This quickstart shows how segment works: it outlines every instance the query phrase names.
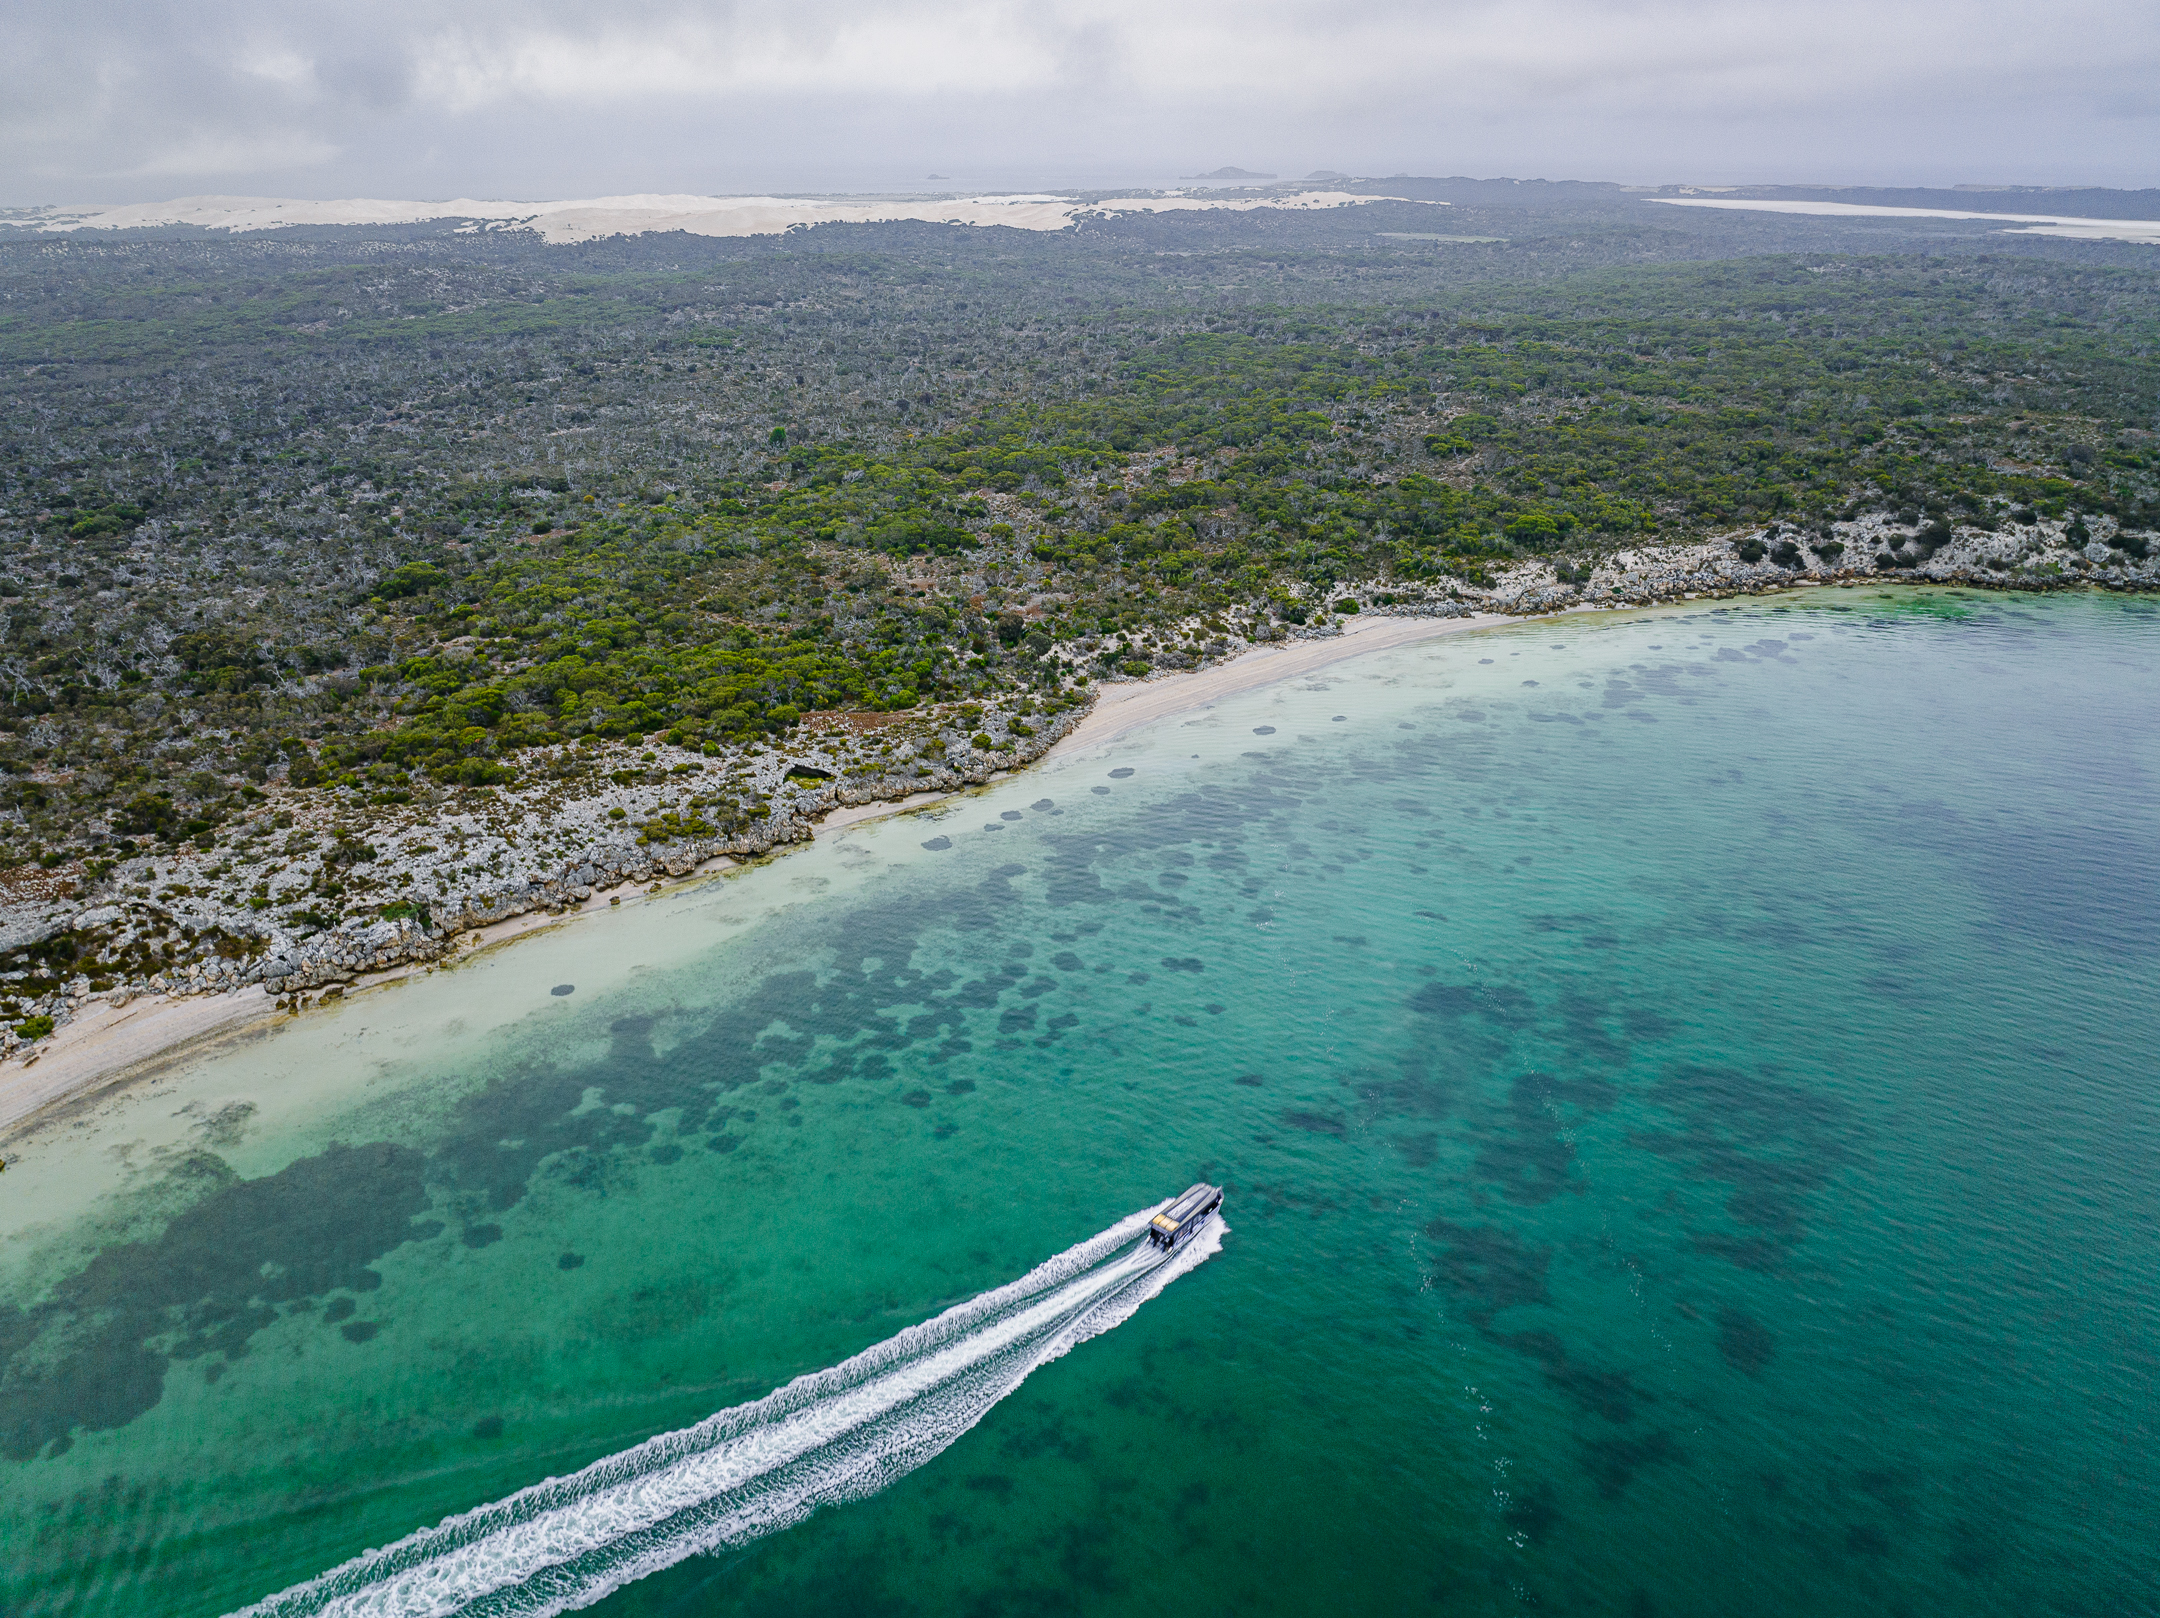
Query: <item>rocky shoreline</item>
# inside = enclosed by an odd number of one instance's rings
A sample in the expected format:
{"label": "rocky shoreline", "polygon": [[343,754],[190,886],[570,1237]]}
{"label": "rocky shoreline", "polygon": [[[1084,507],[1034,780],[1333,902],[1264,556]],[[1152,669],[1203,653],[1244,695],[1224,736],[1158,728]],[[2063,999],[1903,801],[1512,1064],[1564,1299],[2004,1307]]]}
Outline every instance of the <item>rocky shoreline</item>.
{"label": "rocky shoreline", "polygon": [[1069,693],[898,714],[810,715],[788,736],[715,757],[650,741],[537,750],[527,785],[442,791],[403,803],[266,782],[246,822],[226,836],[63,871],[14,873],[15,887],[0,886],[0,951],[61,947],[76,971],[0,971],[0,1057],[21,1056],[96,1002],[123,1007],[135,995],[219,995],[256,987],[291,1008],[371,974],[437,963],[478,930],[534,913],[554,914],[810,839],[819,820],[838,809],[965,790],[1037,760],[1076,726],[1092,701],[1085,677],[1145,677],[1232,659],[1263,642],[1336,636],[1347,609],[1385,616],[1543,615],[1565,610],[1759,594],[1802,584],[1922,582],[1992,589],[2160,589],[2160,561],[2112,530],[2072,534],[2061,524],[1935,530],[1916,546],[1919,525],[1876,516],[1808,535],[1774,525],[1685,546],[1627,548],[1576,566],[1544,559],[1515,563],[1488,584],[1375,582],[1311,592],[1286,622],[1255,615],[1207,624],[1206,656],[1191,656],[1200,626],[1177,626],[1154,641],[1063,644],[1048,658],[1073,685]]}
{"label": "rocky shoreline", "polygon": [[[216,995],[256,987],[296,1008],[313,992],[334,995],[361,976],[434,963],[454,954],[464,936],[526,914],[567,914],[612,889],[627,891],[762,856],[814,836],[817,823],[837,809],[965,790],[1034,761],[1068,733],[1087,710],[1082,702],[1032,725],[1013,714],[965,710],[911,726],[918,741],[943,717],[982,726],[974,746],[904,773],[843,772],[849,759],[845,743],[803,739],[750,771],[766,812],[740,828],[667,838],[595,837],[558,862],[520,858],[506,878],[437,898],[424,893],[434,847],[409,835],[417,825],[433,836],[517,820],[544,806],[530,801],[546,792],[493,789],[451,795],[447,813],[407,817],[412,824],[367,829],[397,866],[371,884],[395,896],[374,919],[354,918],[301,938],[280,937],[235,895],[204,894],[187,881],[189,858],[153,857],[123,862],[101,886],[103,903],[82,910],[63,882],[44,900],[42,917],[7,917],[11,940],[69,937],[109,954],[148,933],[258,939],[260,948],[224,954],[212,948],[165,969],[100,979],[86,973],[17,1005],[16,1017],[50,1022],[0,1030],[0,1054],[17,1055],[98,1002],[123,1007],[138,995]],[[623,754],[649,761],[638,774],[667,782],[678,769],[711,764],[684,750],[663,748],[602,750],[587,773],[604,781],[625,775]],[[620,822],[661,809],[651,788],[632,786],[574,806],[620,808]],[[461,839],[464,855],[491,862],[532,846],[513,835],[496,840]],[[262,819],[298,818],[290,788],[265,794]]]}
{"label": "rocky shoreline", "polygon": [[744,862],[813,838],[817,822],[836,808],[897,802],[921,793],[944,794],[986,784],[995,776],[1034,761],[1065,735],[1081,714],[1077,711],[1046,727],[1002,758],[905,778],[883,777],[805,792],[743,834],[682,839],[651,849],[625,844],[602,844],[551,875],[464,897],[456,909],[424,925],[402,917],[353,930],[338,929],[205,986],[213,992],[259,981],[270,994],[280,995],[351,982],[357,975],[436,960],[454,951],[459,936],[527,913],[567,913],[611,888],[640,888],[667,878],[683,878],[716,861]]}

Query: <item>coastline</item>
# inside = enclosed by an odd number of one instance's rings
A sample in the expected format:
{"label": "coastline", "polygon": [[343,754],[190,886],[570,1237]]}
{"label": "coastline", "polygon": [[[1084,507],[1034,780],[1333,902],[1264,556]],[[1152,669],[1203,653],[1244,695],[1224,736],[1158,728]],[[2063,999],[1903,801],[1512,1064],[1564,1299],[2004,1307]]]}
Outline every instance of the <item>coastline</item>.
{"label": "coastline", "polygon": [[2004,538],[1992,527],[1930,537],[1918,558],[1890,554],[1912,538],[1877,515],[1837,526],[1854,547],[1886,546],[1872,570],[1841,566],[1844,539],[1810,557],[1770,532],[1622,551],[1573,569],[1548,558],[1519,560],[1494,579],[1336,584],[1223,616],[1191,615],[1130,636],[1082,634],[1032,648],[1033,663],[1003,695],[890,710],[806,712],[788,732],[720,747],[665,735],[558,738],[535,747],[509,779],[484,786],[414,781],[382,791],[356,774],[291,780],[288,759],[224,781],[241,806],[193,838],[88,825],[92,854],[0,872],[0,990],[0,1097],[10,1063],[72,1044],[52,1037],[82,1016],[144,996],[221,997],[259,986],[290,1011],[396,968],[443,961],[467,938],[519,916],[571,914],[601,895],[635,892],[813,839],[857,819],[986,783],[1059,749],[1349,655],[1484,622],[1888,579],[2016,590],[2160,588],[2160,554],[2086,533],[2082,551],[2048,524]]}
{"label": "coastline", "polygon": [[1219,664],[1122,685],[1101,693],[1082,719],[1042,756],[1046,759],[1066,756],[1088,745],[1105,743],[1146,724],[1205,707],[1222,698],[1300,675],[1355,656],[1467,631],[1498,628],[1526,621],[1520,617],[1496,612],[1455,616],[1362,615],[1335,635],[1257,646]]}
{"label": "coastline", "polygon": [[191,1058],[210,1045],[246,1036],[269,1021],[458,961],[530,933],[566,924],[581,914],[679,889],[865,822],[915,811],[1020,772],[1035,763],[1106,743],[1147,724],[1203,709],[1225,697],[1303,675],[1361,655],[1470,631],[1485,631],[1581,613],[1676,606],[1707,600],[1779,595],[1793,589],[1936,581],[1890,580],[1850,576],[1777,580],[1766,587],[1707,590],[1664,599],[1574,602],[1542,611],[1440,614],[1365,613],[1334,632],[1250,647],[1223,662],[1118,684],[1097,692],[1089,707],[1010,769],[969,770],[953,784],[886,797],[831,794],[822,808],[806,804],[787,832],[741,854],[714,853],[687,861],[655,861],[615,882],[536,896],[528,905],[471,921],[414,949],[322,975],[315,1000],[254,981],[213,993],[140,992],[115,1001],[93,996],[53,1036],[0,1063],[0,1149],[50,1122],[73,1105]]}
{"label": "coastline", "polygon": [[[30,1059],[0,1063],[0,1148],[35,1129],[70,1106],[197,1056],[211,1047],[243,1039],[273,1021],[301,1014],[257,983],[219,994],[141,993],[119,1002],[98,998],[30,1052]],[[616,893],[598,893],[564,913],[533,909],[456,935],[438,957],[401,962],[334,987],[323,999],[336,1000],[458,962],[597,910],[606,910],[639,890],[626,883]],[[682,883],[718,875],[718,870],[702,867]],[[707,865],[731,869],[736,862],[722,860]]]}
{"label": "coastline", "polygon": [[[212,995],[142,993],[123,1002],[95,1001],[31,1052],[31,1059],[0,1062],[0,1146],[43,1126],[72,1105],[252,1032],[275,1019],[301,1014],[259,983]],[[1046,749],[1019,768],[1115,739],[1143,725],[1205,707],[1226,696],[1305,674],[1357,656],[1456,633],[1503,627],[1525,621],[1521,616],[1491,613],[1457,616],[1366,615],[1337,633],[1254,647],[1221,663],[1112,686],[1100,692],[1085,713]],[[581,914],[682,887],[740,866],[724,856],[646,886],[631,880],[590,894],[564,910],[534,909],[459,932],[433,957],[403,961],[332,986],[325,998],[339,999],[456,962],[539,930],[567,924]],[[834,836],[853,826],[945,802],[971,787],[1019,773],[1016,769],[950,788],[858,803],[837,803],[807,825],[812,839]]]}

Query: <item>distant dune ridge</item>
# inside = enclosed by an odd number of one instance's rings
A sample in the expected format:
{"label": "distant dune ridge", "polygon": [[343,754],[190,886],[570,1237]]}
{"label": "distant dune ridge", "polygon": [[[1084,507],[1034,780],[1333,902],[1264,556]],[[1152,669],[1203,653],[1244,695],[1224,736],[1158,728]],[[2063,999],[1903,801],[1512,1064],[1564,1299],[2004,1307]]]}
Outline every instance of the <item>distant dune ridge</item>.
{"label": "distant dune ridge", "polygon": [[2011,213],[1994,210],[1971,210],[1855,203],[1828,200],[1679,196],[1658,196],[1644,200],[1689,207],[1840,217],[1931,218],[2005,222],[2011,233],[2160,244],[2160,220],[2106,219],[2066,215]]}
{"label": "distant dune ridge", "polygon": [[389,226],[463,220],[469,229],[531,229],[552,244],[676,230],[708,238],[773,235],[813,224],[909,221],[1056,231],[1071,227],[1085,217],[1180,210],[1323,209],[1402,199],[1322,189],[1259,197],[1194,197],[1175,192],[1094,200],[1042,192],[964,197],[835,199],[644,194],[562,201],[336,199],[326,200],[201,196],[156,203],[69,205],[0,210],[0,225],[41,232],[193,227],[237,234],[301,227]]}

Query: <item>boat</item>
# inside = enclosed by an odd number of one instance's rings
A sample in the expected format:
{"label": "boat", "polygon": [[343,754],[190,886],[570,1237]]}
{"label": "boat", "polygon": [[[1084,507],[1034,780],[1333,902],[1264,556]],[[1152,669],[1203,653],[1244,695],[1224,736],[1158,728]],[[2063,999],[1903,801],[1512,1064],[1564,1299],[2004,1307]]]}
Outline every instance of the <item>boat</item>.
{"label": "boat", "polygon": [[1151,1219],[1147,1232],[1150,1245],[1173,1251],[1191,1237],[1220,1206],[1223,1194],[1219,1187],[1198,1182]]}

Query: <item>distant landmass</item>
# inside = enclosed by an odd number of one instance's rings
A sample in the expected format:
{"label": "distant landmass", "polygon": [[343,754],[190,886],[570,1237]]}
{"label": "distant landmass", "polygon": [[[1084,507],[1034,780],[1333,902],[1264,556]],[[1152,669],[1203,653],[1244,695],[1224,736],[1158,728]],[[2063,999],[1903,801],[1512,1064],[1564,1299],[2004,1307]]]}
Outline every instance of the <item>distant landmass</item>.
{"label": "distant landmass", "polygon": [[551,244],[674,232],[703,237],[769,236],[823,223],[863,224],[908,221],[980,227],[995,225],[1033,231],[1059,231],[1071,227],[1079,217],[1173,210],[1321,209],[1379,199],[1331,192],[1230,199],[1159,195],[1086,201],[1042,194],[862,200],[813,198],[640,195],[542,202],[459,199],[438,202],[371,199],[317,200],[220,197],[181,198],[161,203],[0,207],[0,240],[14,232],[67,233],[84,230],[180,230],[236,234],[268,231],[419,227],[463,235],[475,230],[529,230]]}
{"label": "distant landmass", "polygon": [[1209,173],[1184,176],[1179,177],[1185,180],[1272,180],[1279,177],[1272,173],[1259,173],[1232,166],[1225,166]]}
{"label": "distant landmass", "polygon": [[1999,185],[1962,184],[1947,188],[1784,185],[1713,187],[1668,186],[1659,189],[1667,193],[1763,200],[1830,202],[1858,206],[1916,208],[1994,213],[2044,212],[2099,219],[2148,221],[2160,219],[2160,188],[2128,189],[2079,186]]}
{"label": "distant landmass", "polygon": [[1308,174],[1305,178],[1310,181],[1337,180],[1347,180],[1352,178],[1350,174],[1329,169],[1318,169]]}
{"label": "distant landmass", "polygon": [[636,194],[611,197],[543,201],[460,199],[441,201],[366,199],[313,200],[198,196],[157,203],[0,209],[0,238],[18,230],[44,232],[177,228],[230,233],[350,227],[432,226],[444,230],[529,230],[548,242],[557,244],[662,231],[714,238],[780,235],[795,227],[831,223],[867,224],[907,220],[939,224],[977,226],[994,224],[1029,230],[1063,230],[1084,205],[1068,199],[1042,197],[853,199]]}

